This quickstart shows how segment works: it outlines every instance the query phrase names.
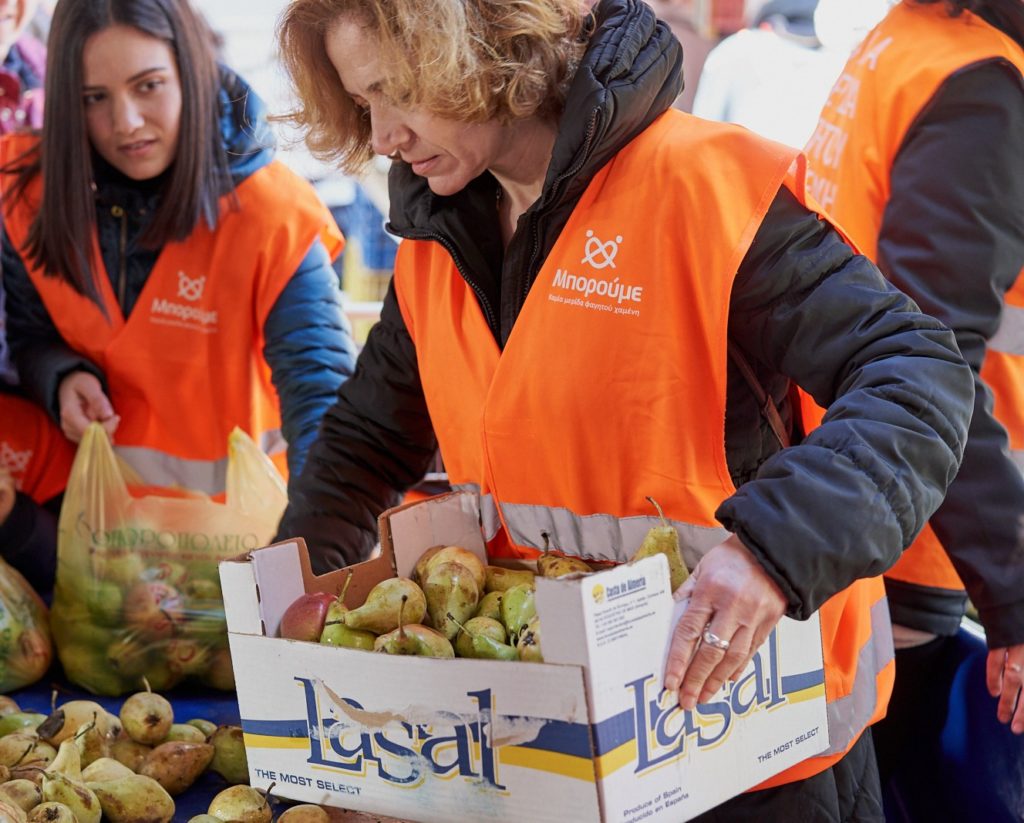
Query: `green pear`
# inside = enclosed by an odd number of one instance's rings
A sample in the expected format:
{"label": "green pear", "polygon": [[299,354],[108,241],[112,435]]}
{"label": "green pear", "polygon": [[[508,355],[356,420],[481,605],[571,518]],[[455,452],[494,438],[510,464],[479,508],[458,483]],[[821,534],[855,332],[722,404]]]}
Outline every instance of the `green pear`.
{"label": "green pear", "polygon": [[502,622],[513,642],[517,642],[519,635],[530,619],[536,615],[533,584],[519,584],[505,591],[501,602]]}
{"label": "green pear", "polygon": [[143,775],[131,774],[109,781],[93,783],[88,786],[102,807],[102,815],[111,823],[137,823],[142,820],[151,823],[169,823],[174,819],[175,807],[173,799],[154,779]]}
{"label": "green pear", "polygon": [[127,767],[133,772],[138,771],[152,747],[134,741],[123,732],[112,741],[110,749],[110,756]]}
{"label": "green pear", "polygon": [[237,726],[225,725],[219,727],[209,739],[209,743],[214,746],[214,755],[209,766],[210,770],[217,772],[230,784],[246,784],[250,781],[242,728]]}
{"label": "green pear", "polygon": [[205,739],[207,739],[213,735],[217,728],[216,724],[209,720],[201,718],[194,718],[187,721],[187,725],[190,725],[196,728],[203,733]]}
{"label": "green pear", "polygon": [[397,628],[378,637],[374,645],[374,651],[395,655],[422,656],[440,658],[454,658],[454,650],[449,640],[442,634],[428,627],[418,624],[405,625],[404,618],[406,600],[404,596],[399,609],[399,624]]}
{"label": "green pear", "polygon": [[19,712],[5,715],[0,718],[0,737],[4,736],[21,729],[33,730],[37,728],[48,716],[31,712]]}
{"label": "green pear", "polygon": [[474,617],[488,617],[500,621],[501,615],[500,606],[503,592],[499,591],[488,591],[479,601]]}
{"label": "green pear", "polygon": [[302,804],[291,807],[278,817],[277,823],[329,823],[330,819],[330,815],[321,807],[313,804]]}
{"label": "green pear", "polygon": [[0,717],[10,714],[21,712],[21,708],[15,700],[7,695],[0,695]]}
{"label": "green pear", "polygon": [[209,814],[202,814],[190,817],[187,823],[225,823],[222,819]]}
{"label": "green pear", "polygon": [[173,722],[173,709],[170,703],[162,696],[151,691],[149,682],[146,681],[146,691],[137,692],[126,699],[121,707],[119,716],[125,733],[134,740],[145,745],[156,745],[164,740]]}
{"label": "green pear", "polygon": [[425,576],[421,579],[425,583],[426,578],[430,576],[432,570],[445,563],[454,562],[465,566],[472,574],[480,592],[483,593],[486,580],[486,568],[484,563],[476,554],[469,550],[459,546],[450,545],[443,548],[429,558],[425,566]]}
{"label": "green pear", "polygon": [[142,556],[127,551],[118,553],[109,550],[108,552],[96,552],[93,556],[94,571],[98,577],[115,584],[122,588],[128,588],[142,579],[145,568]]}
{"label": "green pear", "polygon": [[109,715],[99,703],[89,700],[72,700],[59,705],[37,729],[39,737],[56,746],[75,735],[82,727],[90,722],[95,722],[104,734],[110,731]]}
{"label": "green pear", "polygon": [[10,767],[23,764],[31,755],[40,742],[38,736],[30,731],[17,731],[0,738],[0,765]]}
{"label": "green pear", "polygon": [[488,565],[486,569],[485,590],[489,592],[502,592],[516,585],[533,583],[536,575],[533,571],[524,569],[508,569],[503,567]]}
{"label": "green pear", "polygon": [[127,766],[112,758],[101,758],[92,762],[82,770],[82,778],[87,784],[91,782],[102,782],[133,773]]}
{"label": "green pear", "polygon": [[320,644],[368,650],[372,650],[376,635],[372,632],[361,629],[355,629],[346,625],[345,619],[350,610],[344,603],[345,595],[353,576],[349,574],[338,596],[327,608],[324,626],[319,640]]}
{"label": "green pear", "polygon": [[4,823],[24,823],[28,820],[25,811],[15,804],[5,799],[0,798],[0,820]]}
{"label": "green pear", "polygon": [[[481,591],[473,571],[463,564],[452,561],[428,564],[427,576],[424,585],[428,613],[431,625],[450,640],[454,640],[459,630],[458,623],[466,621],[474,615],[481,595]],[[443,552],[435,556],[434,560],[441,556]]]}
{"label": "green pear", "polygon": [[451,615],[448,616],[459,625],[460,630],[456,639],[456,650],[461,657],[484,659],[513,660],[517,659],[517,653],[515,648],[505,643],[506,633],[501,623],[490,618],[474,617],[463,625]]}
{"label": "green pear", "polygon": [[[173,723],[164,741],[165,742],[181,741],[195,743],[205,743],[207,736],[201,729],[190,723]],[[212,730],[215,730],[215,725],[211,724]]]}
{"label": "green pear", "polygon": [[89,614],[90,621],[96,625],[114,628],[121,625],[123,598],[123,590],[119,585],[113,582],[97,580],[85,596],[85,604]]}
{"label": "green pear", "polygon": [[537,560],[537,567],[539,575],[549,578],[556,578],[578,573],[589,574],[594,569],[579,557],[567,556],[551,551],[549,544],[549,536],[547,532],[543,532],[544,550]]}
{"label": "green pear", "polygon": [[344,618],[347,626],[354,629],[366,630],[378,635],[389,632],[398,627],[398,616],[401,605],[406,602],[406,620],[411,623],[419,623],[426,614],[426,601],[423,590],[411,580],[407,578],[389,578],[379,583],[371,589],[363,605],[346,613]]}
{"label": "green pear", "polygon": [[137,635],[129,635],[116,641],[107,648],[106,655],[107,663],[109,667],[128,682],[137,682],[151,665],[152,644]]}
{"label": "green pear", "polygon": [[426,566],[430,559],[444,548],[446,547],[442,545],[438,545],[429,548],[423,552],[416,563],[411,577],[418,585],[422,586],[426,575]]}
{"label": "green pear", "polygon": [[518,659],[524,662],[543,662],[540,643],[540,628],[539,617],[533,616],[520,633],[516,646]]}
{"label": "green pear", "polygon": [[44,802],[57,802],[62,803],[71,809],[78,823],[99,823],[103,813],[98,797],[85,783],[78,780],[72,780],[60,772],[51,774],[47,772],[43,774],[42,791],[42,798]]}
{"label": "green pear", "polygon": [[222,791],[214,797],[210,804],[208,811],[215,818],[233,823],[269,823],[272,819],[272,812],[266,795],[249,786],[235,785]]}
{"label": "green pear", "polygon": [[662,525],[658,527],[653,527],[649,529],[640,546],[629,561],[631,562],[659,554],[664,554],[668,560],[671,590],[675,592],[689,578],[689,572],[683,559],[680,547],[678,531],[667,520],[661,507],[651,496],[645,497],[656,509],[661,520]]}

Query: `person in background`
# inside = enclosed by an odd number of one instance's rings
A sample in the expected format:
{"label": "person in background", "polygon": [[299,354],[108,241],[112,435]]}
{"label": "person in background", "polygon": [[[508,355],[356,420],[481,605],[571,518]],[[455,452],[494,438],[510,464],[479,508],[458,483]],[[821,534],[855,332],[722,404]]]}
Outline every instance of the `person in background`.
{"label": "person in background", "polygon": [[0,53],[2,60],[0,67],[0,134],[40,127],[43,113],[42,87],[45,74],[46,48],[41,41],[26,31],[40,3],[29,0],[0,0]]}
{"label": "person in background", "polygon": [[343,242],[330,216],[309,185],[275,161],[261,103],[238,76],[215,63],[208,30],[185,0],[60,0],[52,20],[43,129],[38,136],[7,136],[3,143],[3,272],[12,355],[28,395],[49,410],[69,440],[78,441],[89,422],[99,421],[114,438],[117,451],[150,485],[182,487],[216,496],[225,490],[228,435],[236,425],[247,431],[284,471],[299,472],[324,410],[353,369],[355,348],[340,308],[339,287],[330,261]]}
{"label": "person in background", "polygon": [[[998,699],[997,716],[1017,734],[1024,734],[1024,474],[1024,230],[1024,5],[1018,0],[905,0],[895,6],[852,55],[823,110],[818,128],[808,144],[808,189],[894,284],[954,331],[960,349],[975,374],[975,405],[961,471],[925,531],[885,577],[896,645],[896,686],[888,718],[877,728],[878,755],[883,780],[911,768],[919,774],[918,799],[940,804],[927,758],[937,757],[951,678],[942,675],[970,594],[987,634],[987,689]],[[934,806],[919,819],[943,819],[943,809]]]}
{"label": "person in background", "polygon": [[675,102],[675,107],[686,112],[691,112],[697,87],[697,79],[700,75],[705,61],[714,44],[711,40],[702,35],[695,22],[695,3],[687,0],[648,0],[656,15],[669,25],[673,34],[680,42],[683,52],[683,90]]}
{"label": "person in background", "polygon": [[[438,443],[453,487],[478,495],[488,553],[493,557],[536,558],[545,531],[558,552],[609,561],[626,561],[656,520],[645,497],[656,498],[679,531],[693,575],[675,594],[689,603],[676,628],[663,683],[690,710],[741,670],[783,614],[801,619],[821,610],[830,747],[721,807],[702,820],[880,820],[881,806],[869,725],[883,714],[891,685],[892,649],[881,579],[935,509],[957,468],[973,399],[973,382],[948,329],[921,312],[804,203],[798,151],[671,109],[680,87],[680,45],[645,3],[602,0],[589,12],[579,0],[544,0],[510,6],[495,0],[293,0],[281,20],[281,51],[302,103],[293,116],[313,150],[353,171],[374,154],[391,156],[391,229],[403,238],[380,322],[369,335],[357,374],[342,386],[291,492],[279,536],[304,536],[318,573],[367,558],[376,540],[375,517],[421,476]],[[791,380],[831,409],[822,426],[792,448]],[[762,415],[765,394],[782,410]]]}
{"label": "person in background", "polygon": [[822,49],[815,35],[813,17],[817,0],[770,0],[751,18],[751,26],[726,38],[709,53],[698,79],[693,111],[696,116],[742,125],[765,137],[800,149],[812,131],[824,100],[841,64],[839,60],[831,61],[834,67],[830,74],[828,66],[831,53]]}
{"label": "person in background", "polygon": [[22,573],[33,587],[43,595],[53,588],[56,563],[57,531],[56,525],[63,493],[74,455],[72,447],[60,431],[36,405],[7,391],[6,387],[0,387],[0,514],[0,552],[5,560]]}

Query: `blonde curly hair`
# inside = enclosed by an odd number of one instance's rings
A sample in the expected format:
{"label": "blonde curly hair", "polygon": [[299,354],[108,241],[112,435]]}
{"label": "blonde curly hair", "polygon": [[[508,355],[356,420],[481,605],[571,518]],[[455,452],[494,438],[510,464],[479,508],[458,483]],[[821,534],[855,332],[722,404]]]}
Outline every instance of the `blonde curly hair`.
{"label": "blonde curly hair", "polygon": [[581,0],[292,0],[279,23],[278,36],[283,63],[298,93],[299,105],[281,118],[298,127],[313,155],[355,172],[372,157],[370,120],[345,91],[327,54],[324,38],[339,21],[348,18],[368,27],[379,38],[379,61],[390,70],[382,93],[405,106],[463,122],[508,121],[534,116],[557,117],[585,46],[583,35],[588,14]]}

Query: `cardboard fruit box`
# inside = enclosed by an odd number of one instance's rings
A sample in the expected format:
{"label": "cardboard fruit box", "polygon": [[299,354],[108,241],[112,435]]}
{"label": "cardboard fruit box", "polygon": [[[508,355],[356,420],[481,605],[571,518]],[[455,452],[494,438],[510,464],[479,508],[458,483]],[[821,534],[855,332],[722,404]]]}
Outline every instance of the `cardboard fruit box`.
{"label": "cardboard fruit box", "polygon": [[232,657],[252,785],[297,800],[379,813],[413,821],[684,821],[827,747],[828,739],[818,617],[799,623],[784,618],[739,680],[727,684],[709,701],[686,713],[660,685],[670,634],[681,608],[671,597],[667,562],[662,555],[573,579],[537,579],[536,598],[545,663],[402,657],[277,638],[281,614],[303,591],[338,591],[351,571],[347,605],[358,606],[375,583],[396,574],[408,577],[422,552],[435,544],[460,545],[486,557],[475,496],[456,492],[387,511],[380,518],[381,556],[349,568],[314,578],[302,540],[282,542],[220,565]]}

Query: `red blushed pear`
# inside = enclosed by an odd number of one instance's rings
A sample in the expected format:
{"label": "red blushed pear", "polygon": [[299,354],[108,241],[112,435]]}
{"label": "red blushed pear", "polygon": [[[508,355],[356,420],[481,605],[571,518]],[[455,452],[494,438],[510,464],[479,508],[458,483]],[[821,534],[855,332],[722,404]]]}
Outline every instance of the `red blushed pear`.
{"label": "red blushed pear", "polygon": [[290,604],[282,616],[278,635],[283,638],[313,642],[319,642],[327,617],[328,608],[336,599],[334,595],[326,592],[313,592],[303,594]]}

